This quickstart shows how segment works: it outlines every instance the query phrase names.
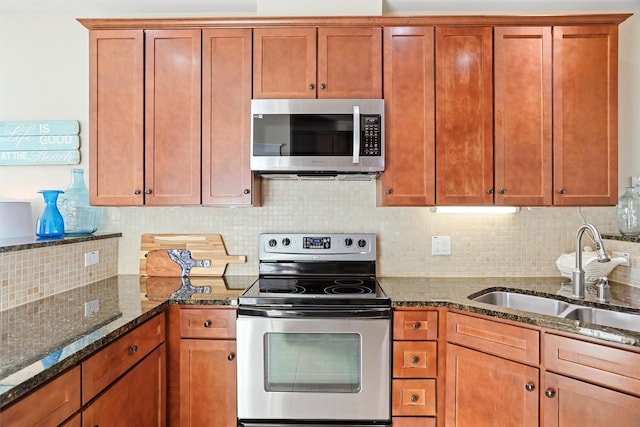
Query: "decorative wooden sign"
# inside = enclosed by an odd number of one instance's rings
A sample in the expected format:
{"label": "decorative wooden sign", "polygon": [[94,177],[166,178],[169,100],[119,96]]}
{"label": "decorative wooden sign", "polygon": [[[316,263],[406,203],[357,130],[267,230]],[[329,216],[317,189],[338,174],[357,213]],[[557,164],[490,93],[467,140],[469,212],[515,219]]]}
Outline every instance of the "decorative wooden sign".
{"label": "decorative wooden sign", "polygon": [[45,165],[78,164],[80,160],[79,122],[71,120],[53,120],[49,121],[0,121],[0,165]]}

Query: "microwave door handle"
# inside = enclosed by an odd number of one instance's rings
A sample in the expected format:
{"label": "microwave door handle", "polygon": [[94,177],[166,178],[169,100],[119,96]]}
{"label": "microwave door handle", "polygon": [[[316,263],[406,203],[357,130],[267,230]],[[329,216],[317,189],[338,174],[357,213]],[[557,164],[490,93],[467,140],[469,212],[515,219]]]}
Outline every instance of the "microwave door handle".
{"label": "microwave door handle", "polygon": [[360,139],[361,134],[360,131],[360,110],[358,104],[353,107],[353,164],[359,164]]}

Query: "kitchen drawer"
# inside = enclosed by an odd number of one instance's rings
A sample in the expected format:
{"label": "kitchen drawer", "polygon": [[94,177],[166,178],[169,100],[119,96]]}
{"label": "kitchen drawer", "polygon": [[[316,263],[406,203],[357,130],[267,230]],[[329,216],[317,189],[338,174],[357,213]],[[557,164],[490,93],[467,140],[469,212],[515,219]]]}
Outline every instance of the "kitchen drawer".
{"label": "kitchen drawer", "polygon": [[82,403],[86,403],[130,368],[142,359],[165,340],[165,315],[161,313],[115,341],[86,360],[82,365]]}
{"label": "kitchen drawer", "polygon": [[180,311],[180,334],[181,338],[219,339],[234,339],[236,336],[236,312],[235,308],[221,308],[217,307],[205,308],[197,308],[183,307]]}
{"label": "kitchen drawer", "polygon": [[436,380],[432,379],[413,379],[409,380],[405,379],[396,380],[392,380],[392,416],[436,416]]}
{"label": "kitchen drawer", "polygon": [[538,365],[540,357],[539,331],[503,323],[455,313],[447,313],[447,341],[519,362]]}
{"label": "kitchen drawer", "polygon": [[436,418],[428,417],[420,417],[422,418],[414,417],[392,417],[392,427],[436,427]]}
{"label": "kitchen drawer", "polygon": [[11,406],[0,411],[0,426],[40,426],[59,425],[67,418],[80,409],[80,367],[75,367],[42,386]]}
{"label": "kitchen drawer", "polygon": [[544,338],[544,365],[547,371],[551,371],[640,396],[640,354],[635,352],[556,335],[545,333]]}
{"label": "kitchen drawer", "polygon": [[437,373],[437,343],[430,341],[426,342],[422,341],[397,341],[393,343],[393,378],[435,378]]}
{"label": "kitchen drawer", "polygon": [[436,340],[438,336],[438,312],[433,310],[394,310],[393,339],[396,340]]}

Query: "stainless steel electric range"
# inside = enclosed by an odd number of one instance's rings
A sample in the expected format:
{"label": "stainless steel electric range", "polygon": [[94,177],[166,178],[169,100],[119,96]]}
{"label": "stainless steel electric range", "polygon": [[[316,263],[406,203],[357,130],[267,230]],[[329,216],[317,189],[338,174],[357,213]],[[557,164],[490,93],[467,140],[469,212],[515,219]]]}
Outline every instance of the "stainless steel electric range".
{"label": "stainless steel electric range", "polygon": [[259,240],[259,279],[239,297],[237,332],[238,410],[239,425],[248,427],[269,426],[390,426],[390,369],[391,302],[376,280],[376,239],[374,234],[289,233],[285,234],[261,234]]}

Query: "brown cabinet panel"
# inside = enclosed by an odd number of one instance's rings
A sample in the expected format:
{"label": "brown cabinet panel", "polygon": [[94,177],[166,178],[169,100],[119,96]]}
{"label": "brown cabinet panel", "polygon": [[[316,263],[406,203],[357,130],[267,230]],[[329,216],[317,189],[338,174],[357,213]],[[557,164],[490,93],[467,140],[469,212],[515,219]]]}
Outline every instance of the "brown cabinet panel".
{"label": "brown cabinet panel", "polygon": [[182,338],[228,339],[232,339],[236,337],[236,310],[231,308],[227,309],[219,308],[214,309],[202,308],[194,308],[182,307],[180,311],[180,334]]}
{"label": "brown cabinet panel", "polygon": [[494,31],[494,88],[495,144],[494,149],[495,205],[552,205],[552,36],[550,27],[496,27]]}
{"label": "brown cabinet panel", "polygon": [[435,201],[435,134],[434,27],[393,27],[384,29],[384,88],[385,110],[385,172],[378,181],[379,202],[387,206],[418,206],[433,205]]}
{"label": "brown cabinet panel", "polygon": [[640,354],[633,352],[551,334],[544,333],[544,364],[547,370],[570,376],[640,396]]}
{"label": "brown cabinet panel", "polygon": [[316,98],[316,28],[255,28],[253,34],[254,39],[253,48],[253,98]]}
{"label": "brown cabinet panel", "polygon": [[437,342],[397,341],[393,343],[393,378],[435,378],[437,373]]}
{"label": "brown cabinet panel", "polygon": [[338,28],[318,28],[317,79],[317,98],[382,98],[382,31],[380,27],[362,28],[347,28],[342,27]]}
{"label": "brown cabinet panel", "polygon": [[161,427],[166,425],[166,405],[165,392],[166,388],[165,371],[166,357],[164,343],[154,350],[124,376],[116,382],[93,402],[83,412],[83,427],[106,426],[130,426]]}
{"label": "brown cabinet panel", "polygon": [[235,341],[225,340],[182,340],[180,348],[180,426],[206,426],[235,427],[237,423],[236,408],[236,364],[235,357],[236,345]]}
{"label": "brown cabinet panel", "polygon": [[538,365],[540,360],[540,339],[538,331],[485,319],[454,313],[447,313],[447,341],[466,346],[492,354],[521,362]]}
{"label": "brown cabinet panel", "polygon": [[553,48],[554,122],[554,205],[615,205],[617,201],[618,180],[617,176],[618,158],[617,144],[618,132],[617,79],[618,49],[617,44],[618,26],[606,26],[554,27],[553,32],[554,43]]}
{"label": "brown cabinet panel", "polygon": [[143,30],[98,30],[90,32],[89,51],[89,70],[90,74],[89,91],[89,165],[91,173],[89,177],[90,201],[91,205],[142,205],[144,201],[143,188],[144,171],[143,167],[144,145],[144,36]]}
{"label": "brown cabinet panel", "polygon": [[145,205],[184,205],[201,204],[201,178],[200,174],[201,140],[201,30],[152,30],[145,32]]}
{"label": "brown cabinet panel", "polygon": [[446,377],[446,425],[462,427],[491,427],[501,425],[532,427],[537,427],[539,418],[538,406],[539,398],[539,369],[451,344],[447,344]]}
{"label": "brown cabinet panel", "polygon": [[395,309],[393,313],[393,340],[434,340],[438,338],[438,312],[434,310],[399,310]]}
{"label": "brown cabinet panel", "polygon": [[414,379],[410,380],[402,379],[398,380],[394,379],[392,382],[392,416],[436,416],[436,381],[431,379]]}
{"label": "brown cabinet panel", "polygon": [[422,418],[414,417],[392,417],[392,423],[393,427],[436,427],[436,418],[430,417],[420,417]]}
{"label": "brown cabinet panel", "polygon": [[544,397],[541,397],[543,410],[543,421],[545,427],[598,427],[610,425],[623,426],[635,426],[640,425],[640,399],[635,397],[569,378],[547,372],[544,376],[545,383],[544,388]]}
{"label": "brown cabinet panel", "polygon": [[165,340],[165,317],[163,313],[149,320],[142,325],[113,342],[90,357],[82,363],[82,402],[85,404],[116,379],[141,360],[152,350]]}
{"label": "brown cabinet panel", "polygon": [[436,203],[440,205],[463,204],[493,205],[493,118],[492,27],[442,27],[436,30]]}
{"label": "brown cabinet panel", "polygon": [[250,171],[250,125],[252,70],[252,34],[250,29],[214,29],[203,31],[202,66],[202,203],[218,205],[255,205],[260,203],[260,191],[259,182]]}
{"label": "brown cabinet panel", "polygon": [[0,410],[0,426],[43,426],[59,425],[67,418],[80,409],[80,367],[76,367],[62,374],[10,406]]}

